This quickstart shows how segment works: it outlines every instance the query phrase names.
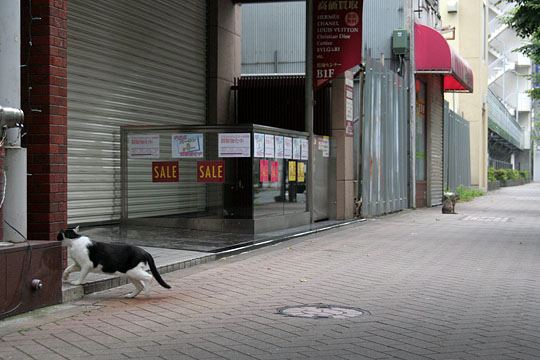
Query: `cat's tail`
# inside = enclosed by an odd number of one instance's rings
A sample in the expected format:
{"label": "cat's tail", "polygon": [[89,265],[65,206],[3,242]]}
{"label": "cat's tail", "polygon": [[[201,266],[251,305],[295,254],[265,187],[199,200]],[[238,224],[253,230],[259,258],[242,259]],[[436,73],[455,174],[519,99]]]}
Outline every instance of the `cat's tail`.
{"label": "cat's tail", "polygon": [[146,257],[145,259],[147,262],[149,266],[151,272],[154,277],[159,284],[163,287],[169,289],[172,287],[166,283],[162,278],[159,273],[156,267],[153,257],[148,253],[146,253]]}

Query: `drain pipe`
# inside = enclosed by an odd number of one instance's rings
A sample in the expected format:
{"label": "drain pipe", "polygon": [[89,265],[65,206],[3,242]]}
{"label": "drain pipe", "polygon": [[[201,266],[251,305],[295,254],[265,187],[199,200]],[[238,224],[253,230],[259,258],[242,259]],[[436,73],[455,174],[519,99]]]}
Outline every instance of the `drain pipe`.
{"label": "drain pipe", "polygon": [[20,0],[1,0],[0,5],[0,43],[2,47],[0,55],[0,79],[2,79],[2,86],[0,86],[0,122],[2,142],[2,146],[5,150],[5,157],[3,171],[2,187],[3,191],[2,196],[3,202],[1,210],[3,214],[3,241],[20,242],[27,240],[27,213],[26,194],[27,172],[26,149],[21,148],[21,129],[23,118],[23,113],[20,109],[21,83],[20,69],[21,63],[21,36],[20,31],[21,9]]}
{"label": "drain pipe", "polygon": [[306,54],[305,77],[305,129],[309,134],[308,158],[307,195],[310,224],[313,224],[314,220],[314,205],[313,207],[314,191],[313,187],[314,181],[314,167],[315,163],[314,158],[314,140],[313,117],[314,100],[313,79],[313,12],[314,0],[306,0]]}
{"label": "drain pipe", "polygon": [[409,208],[416,208],[416,124],[416,105],[415,76],[415,16],[413,0],[407,0],[406,4],[405,17],[407,27],[410,33],[409,54],[408,79],[409,87],[409,154],[409,193]]}

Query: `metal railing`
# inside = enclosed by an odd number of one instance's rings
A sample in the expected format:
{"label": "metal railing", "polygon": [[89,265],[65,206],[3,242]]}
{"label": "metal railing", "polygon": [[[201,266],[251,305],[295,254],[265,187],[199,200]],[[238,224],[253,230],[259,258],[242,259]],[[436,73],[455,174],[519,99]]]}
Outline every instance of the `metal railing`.
{"label": "metal railing", "polygon": [[499,160],[490,158],[489,161],[489,167],[492,167],[496,169],[511,169],[513,168],[512,163]]}
{"label": "metal railing", "polygon": [[499,99],[488,89],[487,99],[488,109],[488,125],[490,129],[515,146],[520,149],[523,149],[524,139],[524,134],[523,130],[519,124],[509,112]]}
{"label": "metal railing", "polygon": [[450,109],[446,101],[444,107],[444,190],[456,191],[456,188],[460,186],[470,187],[471,183],[470,148],[470,126],[469,122]]}
{"label": "metal railing", "polygon": [[488,25],[490,33],[491,34],[495,33],[498,29],[505,25],[502,20],[501,16],[506,14],[516,6],[512,3],[503,3],[501,4],[497,1],[490,1],[490,6],[495,13],[501,14],[490,20]]}

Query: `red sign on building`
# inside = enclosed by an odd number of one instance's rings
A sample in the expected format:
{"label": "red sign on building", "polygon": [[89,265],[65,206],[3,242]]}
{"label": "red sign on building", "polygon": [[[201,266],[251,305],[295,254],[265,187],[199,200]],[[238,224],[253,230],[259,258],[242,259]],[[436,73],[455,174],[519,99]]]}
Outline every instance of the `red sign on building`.
{"label": "red sign on building", "polygon": [[152,182],[179,182],[179,161],[161,161],[159,162],[152,162]]}
{"label": "red sign on building", "polygon": [[270,174],[270,182],[279,182],[279,162],[277,161],[271,161],[270,164],[270,169],[271,167]]}
{"label": "red sign on building", "polygon": [[224,182],[225,178],[225,164],[223,160],[212,160],[210,161],[197,161],[197,182],[210,183],[220,183]]}
{"label": "red sign on building", "polygon": [[328,81],[338,76],[347,70],[361,63],[362,41],[362,0],[314,0],[313,55],[314,89],[318,88]]}
{"label": "red sign on building", "polygon": [[260,178],[260,182],[263,183],[268,182],[269,176],[269,161],[267,160],[260,160],[259,165]]}

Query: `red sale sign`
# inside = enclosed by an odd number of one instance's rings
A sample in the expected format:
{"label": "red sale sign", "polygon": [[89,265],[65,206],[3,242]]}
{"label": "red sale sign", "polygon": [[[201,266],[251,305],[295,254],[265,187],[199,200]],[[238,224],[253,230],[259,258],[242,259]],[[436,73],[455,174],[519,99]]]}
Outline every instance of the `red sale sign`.
{"label": "red sale sign", "polygon": [[270,174],[270,182],[279,182],[279,162],[277,161],[271,161],[270,164],[270,169],[271,167]]}
{"label": "red sale sign", "polygon": [[260,160],[259,165],[260,175],[260,179],[259,179],[261,183],[265,183],[268,182],[269,176],[269,161],[267,160]]}
{"label": "red sale sign", "polygon": [[223,183],[225,179],[225,162],[222,160],[212,160],[208,161],[197,161],[197,182],[208,183]]}
{"label": "red sale sign", "polygon": [[156,162],[152,162],[152,182],[179,182],[179,161],[158,161]]}
{"label": "red sale sign", "polygon": [[314,0],[313,55],[314,88],[316,89],[351,68],[361,63],[362,39],[362,0]]}

